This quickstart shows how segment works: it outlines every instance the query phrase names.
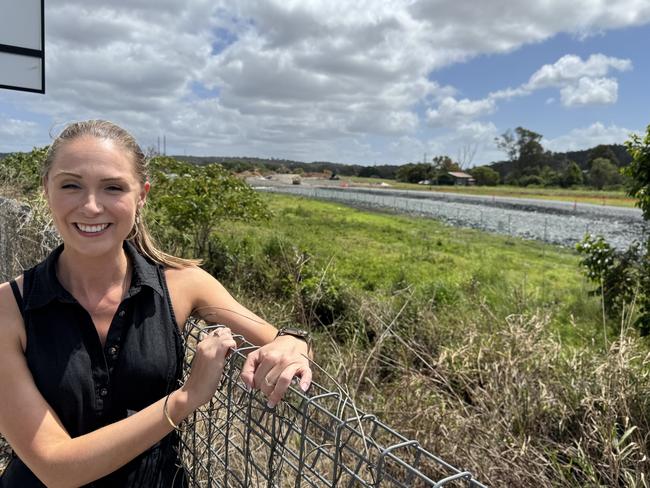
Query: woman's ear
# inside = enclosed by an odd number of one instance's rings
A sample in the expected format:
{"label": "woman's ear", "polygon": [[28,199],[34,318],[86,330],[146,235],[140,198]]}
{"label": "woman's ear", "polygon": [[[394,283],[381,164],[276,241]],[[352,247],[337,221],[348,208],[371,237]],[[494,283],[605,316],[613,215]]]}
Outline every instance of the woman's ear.
{"label": "woman's ear", "polygon": [[151,186],[149,181],[146,181],[143,186],[140,196],[140,200],[138,203],[139,208],[143,207],[146,201],[147,194],[149,193],[150,189]]}

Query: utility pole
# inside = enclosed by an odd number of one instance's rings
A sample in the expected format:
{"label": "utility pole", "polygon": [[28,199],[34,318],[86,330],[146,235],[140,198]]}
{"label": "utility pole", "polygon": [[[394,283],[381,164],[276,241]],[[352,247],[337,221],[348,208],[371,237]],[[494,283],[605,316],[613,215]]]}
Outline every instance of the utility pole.
{"label": "utility pole", "polygon": [[163,155],[167,156],[166,155],[166,135],[164,135],[163,138]]}

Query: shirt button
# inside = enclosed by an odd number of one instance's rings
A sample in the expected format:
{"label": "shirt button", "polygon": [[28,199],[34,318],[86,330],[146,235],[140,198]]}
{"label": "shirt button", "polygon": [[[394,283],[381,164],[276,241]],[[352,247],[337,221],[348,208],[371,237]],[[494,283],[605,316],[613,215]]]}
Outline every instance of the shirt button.
{"label": "shirt button", "polygon": [[108,351],[109,355],[111,358],[115,358],[117,356],[118,348],[117,346],[111,346]]}
{"label": "shirt button", "polygon": [[108,389],[106,387],[104,387],[99,390],[100,396],[105,397],[108,395]]}
{"label": "shirt button", "polygon": [[125,316],[125,311],[123,310],[121,310],[118,314],[119,317],[122,318]]}

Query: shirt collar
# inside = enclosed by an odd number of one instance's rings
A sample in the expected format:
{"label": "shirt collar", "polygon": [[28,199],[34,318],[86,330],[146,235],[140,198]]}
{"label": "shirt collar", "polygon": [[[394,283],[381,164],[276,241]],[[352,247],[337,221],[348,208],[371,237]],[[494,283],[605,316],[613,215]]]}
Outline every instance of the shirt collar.
{"label": "shirt collar", "polygon": [[[66,303],[76,303],[76,299],[61,285],[56,274],[56,263],[65,245],[61,244],[42,262],[34,268],[31,291],[24,299],[25,303],[25,309],[31,309],[41,307],[54,300]],[[138,253],[132,243],[124,241],[123,247],[132,265],[132,280],[126,297],[131,297],[140,291],[143,286],[149,287],[163,297],[164,293],[160,282],[157,265]]]}

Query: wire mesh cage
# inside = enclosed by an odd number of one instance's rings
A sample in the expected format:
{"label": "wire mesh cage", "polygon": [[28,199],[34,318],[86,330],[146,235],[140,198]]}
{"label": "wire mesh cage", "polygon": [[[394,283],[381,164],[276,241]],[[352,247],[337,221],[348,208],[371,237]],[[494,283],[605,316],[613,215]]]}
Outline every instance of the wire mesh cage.
{"label": "wire mesh cage", "polygon": [[[256,347],[243,341],[227,363],[222,384],[210,403],[198,410],[187,420],[186,428],[181,435],[180,454],[191,487],[425,487],[458,486],[484,488],[469,472],[456,468],[425,449],[416,441],[406,438],[374,416],[358,410],[343,391],[331,391],[314,382],[307,394],[292,386],[281,403],[270,409],[263,395],[248,388],[238,377],[247,354]],[[186,326],[186,358],[184,370],[187,376],[196,345],[202,330],[202,324],[191,321]]]}

